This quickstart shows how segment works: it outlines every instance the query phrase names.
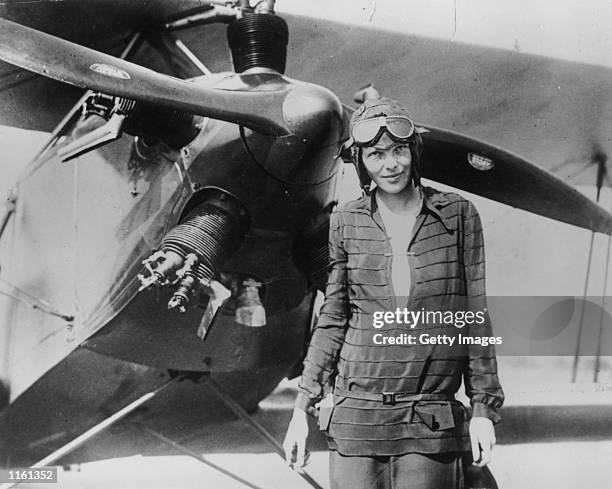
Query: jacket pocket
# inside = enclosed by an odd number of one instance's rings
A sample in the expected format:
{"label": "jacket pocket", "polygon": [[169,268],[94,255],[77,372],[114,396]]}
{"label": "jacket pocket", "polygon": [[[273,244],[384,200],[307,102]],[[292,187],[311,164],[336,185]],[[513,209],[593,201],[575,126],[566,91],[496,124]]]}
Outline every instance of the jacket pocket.
{"label": "jacket pocket", "polygon": [[429,404],[417,403],[413,406],[415,417],[419,419],[432,431],[438,431],[447,430],[455,427],[455,422],[451,405],[450,403],[440,404]]}

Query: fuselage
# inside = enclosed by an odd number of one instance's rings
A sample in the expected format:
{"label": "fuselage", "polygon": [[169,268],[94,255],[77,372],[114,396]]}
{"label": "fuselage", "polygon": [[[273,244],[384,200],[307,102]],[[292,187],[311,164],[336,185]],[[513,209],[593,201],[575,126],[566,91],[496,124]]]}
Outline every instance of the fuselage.
{"label": "fuselage", "polygon": [[[123,134],[119,139],[62,162],[62,149],[91,132],[91,122],[76,114],[59,132],[43,152],[28,165],[14,189],[18,204],[3,238],[12,244],[3,260],[3,280],[46,308],[13,298],[2,302],[3,349],[10,361],[3,375],[10,387],[11,409],[24,411],[19,398],[34,400],[51,385],[61,391],[58,371],[78,382],[80,373],[70,367],[86,356],[126,365],[143,364],[143,371],[136,369],[144,384],[150,371],[180,370],[210,372],[227,376],[260,372],[259,379],[238,395],[241,400],[257,401],[291,370],[302,355],[311,320],[314,293],[308,275],[296,265],[295,249],[312,228],[325,221],[332,201],[340,162],[335,157],[343,128],[341,105],[322,89],[274,74],[238,75],[229,73],[193,80],[222,90],[285,91],[288,95],[282,107],[296,133],[280,137],[262,134],[228,122],[195,117],[196,137],[182,149],[173,150],[163,141],[145,143],[142,137]],[[263,327],[248,326],[235,322],[236,299],[227,301],[206,326],[207,334],[198,336],[206,313],[196,300],[182,313],[167,308],[172,286],[139,291],[138,275],[146,271],[142,261],[155,251],[188,211],[212,194],[219,193],[236,201],[248,218],[248,229],[235,250],[223,263],[222,276],[239,279],[246,276],[261,283],[260,296],[267,320]],[[107,401],[102,389],[86,401],[92,408]],[[326,233],[318,233],[313,246],[325,246]],[[105,376],[93,380],[102,384],[110,380]],[[325,93],[319,104],[316,99],[319,93]],[[125,391],[126,402],[134,392]]]}

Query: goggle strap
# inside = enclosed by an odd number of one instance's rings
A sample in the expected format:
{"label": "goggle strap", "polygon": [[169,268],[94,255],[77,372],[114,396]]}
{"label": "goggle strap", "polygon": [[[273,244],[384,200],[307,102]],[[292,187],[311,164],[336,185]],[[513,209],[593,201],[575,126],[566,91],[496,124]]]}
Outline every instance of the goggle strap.
{"label": "goggle strap", "polygon": [[345,153],[350,150],[352,146],[354,146],[355,142],[353,138],[349,137],[348,139],[341,144],[339,148],[337,153],[335,154],[334,159],[341,157],[343,153]]}

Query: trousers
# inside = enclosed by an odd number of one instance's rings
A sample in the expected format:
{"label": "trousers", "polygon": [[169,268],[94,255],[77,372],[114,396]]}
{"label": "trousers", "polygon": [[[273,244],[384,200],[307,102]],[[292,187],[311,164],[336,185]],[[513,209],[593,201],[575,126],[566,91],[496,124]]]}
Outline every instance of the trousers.
{"label": "trousers", "polygon": [[488,467],[477,467],[472,464],[471,452],[461,453],[424,454],[412,453],[396,456],[344,456],[336,451],[330,451],[330,475],[331,489],[498,489],[496,481]]}
{"label": "trousers", "polygon": [[330,451],[330,475],[331,489],[463,489],[461,458],[460,453],[428,454],[410,453],[397,456],[344,456],[335,451]]}

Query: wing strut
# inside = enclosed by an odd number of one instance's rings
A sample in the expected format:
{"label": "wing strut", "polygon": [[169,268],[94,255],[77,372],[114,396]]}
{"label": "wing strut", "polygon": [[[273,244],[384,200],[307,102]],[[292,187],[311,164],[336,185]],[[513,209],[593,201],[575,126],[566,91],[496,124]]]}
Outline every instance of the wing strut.
{"label": "wing strut", "polygon": [[[259,423],[251,416],[232,398],[220,389],[214,381],[208,375],[204,375],[201,380],[206,387],[225,404],[227,408],[239,418],[243,420],[256,430],[261,437],[270,443],[274,450],[281,458],[285,459],[285,453],[283,448],[279,442]],[[316,489],[323,489],[310,475],[304,472],[296,472],[310,485]]]}
{"label": "wing strut", "polygon": [[[144,394],[134,401],[80,435],[73,440],[31,466],[29,470],[48,466],[59,460],[84,444],[100,433],[119,421],[172,385],[189,377],[188,375],[179,374],[174,376],[156,388]],[[132,426],[156,438],[162,442],[188,455],[248,487],[252,489],[263,489],[211,462],[198,453],[182,445],[139,422],[127,421],[127,425]],[[9,489],[22,482],[17,481],[8,483],[0,484],[0,489]],[[315,489],[321,489],[319,485],[314,485]]]}
{"label": "wing strut", "polygon": [[[581,339],[584,327],[585,302],[587,298],[588,288],[593,258],[593,252],[595,233],[594,229],[591,234],[587,261],[587,265],[583,296],[584,301],[581,301],[581,307],[574,359],[573,361],[571,382],[576,383],[581,346]],[[600,367],[601,345],[601,338],[603,331],[603,314],[605,303],[609,273],[610,252],[612,245],[612,234],[608,234],[606,258],[602,301],[601,305],[602,309],[599,326],[599,333],[593,382],[597,382]],[[598,170],[595,185],[597,190],[596,195],[596,203],[600,203],[601,191],[607,172],[606,167],[607,157],[603,154],[597,154],[594,159],[598,166]]]}
{"label": "wing strut", "polygon": [[140,423],[129,423],[141,430],[154,437],[165,444],[170,446],[175,449],[184,453],[189,456],[235,480],[252,489],[262,489],[258,486],[257,486],[208,460],[198,453],[180,444],[158,432]]}
{"label": "wing strut", "polygon": [[148,32],[146,36],[149,43],[163,58],[172,71],[172,75],[181,78],[190,78],[198,76],[211,74],[211,71],[204,64],[174,33],[163,27],[156,30]]}
{"label": "wing strut", "polygon": [[14,213],[16,208],[16,192],[13,188],[6,199],[4,211],[0,220],[0,240],[11,217]]}
{"label": "wing strut", "polygon": [[[168,380],[156,388],[144,394],[140,397],[101,422],[86,431],[76,438],[33,465],[29,469],[41,468],[52,464],[66,455],[70,453],[133,411],[179,380],[184,376],[177,376]],[[21,482],[0,484],[0,489],[8,489]]]}
{"label": "wing strut", "polygon": [[608,234],[607,241],[607,245],[605,266],[603,290],[601,302],[601,307],[598,332],[597,349],[593,377],[593,382],[596,383],[598,382],[601,364],[601,349],[604,324],[604,316],[607,288],[610,272],[610,255],[612,247],[612,236]]}

